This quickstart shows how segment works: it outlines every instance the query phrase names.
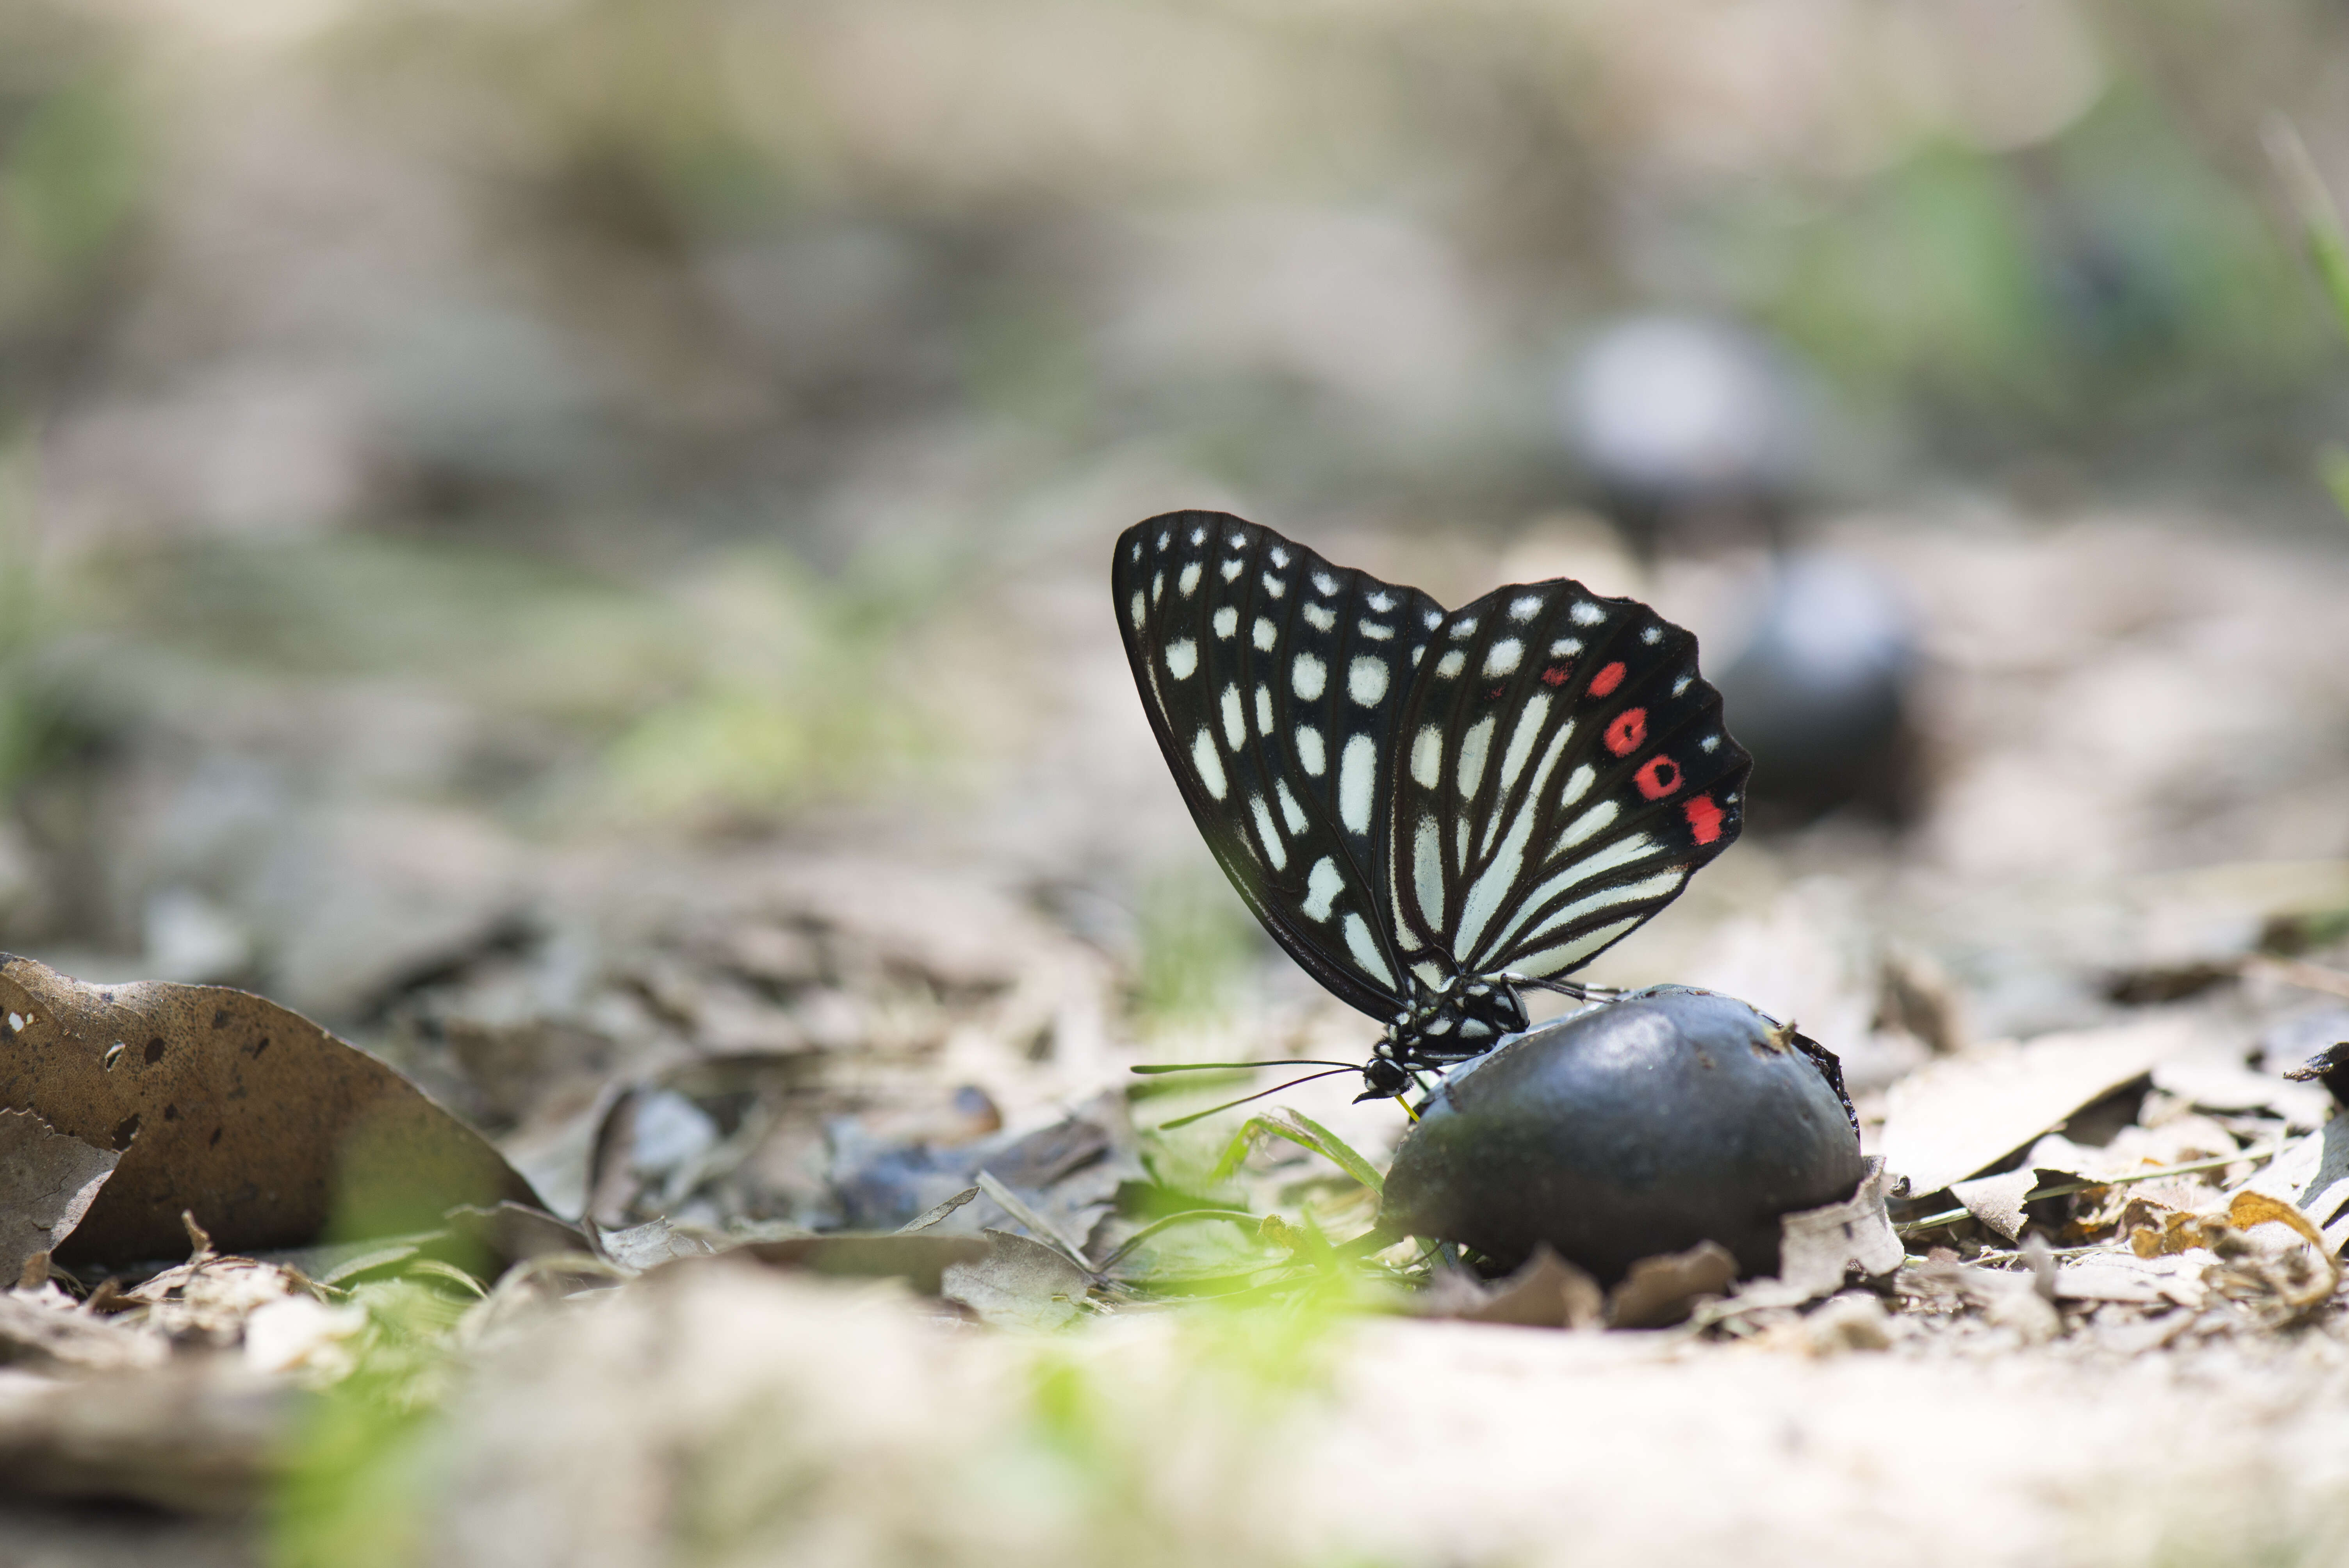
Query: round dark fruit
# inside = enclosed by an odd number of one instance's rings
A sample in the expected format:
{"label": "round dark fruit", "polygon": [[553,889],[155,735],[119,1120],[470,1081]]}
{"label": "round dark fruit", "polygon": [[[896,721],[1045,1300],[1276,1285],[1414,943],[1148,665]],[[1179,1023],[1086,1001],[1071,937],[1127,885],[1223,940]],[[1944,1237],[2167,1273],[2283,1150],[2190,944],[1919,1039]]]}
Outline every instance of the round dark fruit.
{"label": "round dark fruit", "polygon": [[1848,805],[1898,823],[1913,814],[1918,781],[1914,687],[1919,655],[1913,618],[1895,587],[1860,562],[1832,552],[1797,551],[1780,557],[1758,606],[1751,636],[1715,678],[1728,710],[1737,716],[1737,737],[1755,759],[1749,803],[1764,816],[1795,823]]}
{"label": "round dark fruit", "polygon": [[1530,1030],[1449,1074],[1402,1140],[1386,1180],[1381,1229],[1473,1247],[1495,1272],[1516,1268],[1543,1242],[1608,1285],[1621,1279],[1635,1261],[1713,1241],[1729,1249],[1745,1277],[1777,1274],[1781,1215],[1848,1199],[1865,1174],[1858,1139],[1833,1055],[1740,1000],[1713,993],[1672,985],[1650,989]]}

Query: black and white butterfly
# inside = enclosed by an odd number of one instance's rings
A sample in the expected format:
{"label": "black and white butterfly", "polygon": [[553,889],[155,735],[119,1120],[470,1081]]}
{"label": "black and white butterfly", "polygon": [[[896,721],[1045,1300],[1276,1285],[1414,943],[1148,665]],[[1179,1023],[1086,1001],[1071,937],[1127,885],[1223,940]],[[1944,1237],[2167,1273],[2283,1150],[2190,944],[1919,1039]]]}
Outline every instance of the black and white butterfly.
{"label": "black and white butterfly", "polygon": [[1366,1099],[1400,1095],[1419,1070],[1472,1059],[1527,1023],[1516,988],[1558,983],[1658,912],[1739,834],[1749,757],[1722,728],[1720,695],[1698,676],[1696,638],[1634,600],[1598,596],[1568,579],[1505,587],[1449,613],[1424,593],[1338,566],[1268,530],[1221,512],[1183,511],[1138,522],[1118,539],[1112,581],[1123,642],[1154,730],[1200,830],[1242,898],[1279,944],[1325,987],[1387,1026],[1364,1071]]}

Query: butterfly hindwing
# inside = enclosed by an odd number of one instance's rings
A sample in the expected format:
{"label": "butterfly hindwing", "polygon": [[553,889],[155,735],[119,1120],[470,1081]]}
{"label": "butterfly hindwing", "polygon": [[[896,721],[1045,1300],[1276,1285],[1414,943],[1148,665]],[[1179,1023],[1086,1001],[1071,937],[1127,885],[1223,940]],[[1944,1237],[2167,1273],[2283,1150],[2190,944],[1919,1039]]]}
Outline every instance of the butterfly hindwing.
{"label": "butterfly hindwing", "polygon": [[1695,639],[1634,600],[1599,597],[1568,580],[1502,588],[1444,618],[1402,717],[1394,764],[1390,893],[1396,934],[1408,963],[1481,975],[1556,976],[1578,967],[1670,903],[1693,872],[1736,838],[1749,758],[1721,727],[1719,695],[1697,675]]}
{"label": "butterfly hindwing", "polygon": [[1126,531],[1116,546],[1112,582],[1123,641],[1161,748],[1206,842],[1252,911],[1289,953],[1334,994],[1376,1017],[1394,1015],[1404,983],[1386,901],[1391,758],[1417,657],[1444,612],[1428,595],[1331,564],[1311,552],[1227,514],[1195,511],[1154,517]]}

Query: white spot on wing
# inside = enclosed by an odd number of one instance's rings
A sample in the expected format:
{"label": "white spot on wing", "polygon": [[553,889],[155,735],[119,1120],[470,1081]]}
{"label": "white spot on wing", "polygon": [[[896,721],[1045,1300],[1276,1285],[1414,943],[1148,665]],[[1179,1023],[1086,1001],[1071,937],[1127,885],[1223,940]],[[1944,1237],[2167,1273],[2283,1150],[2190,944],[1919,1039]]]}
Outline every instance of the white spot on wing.
{"label": "white spot on wing", "polygon": [[1278,630],[1274,623],[1268,618],[1258,616],[1254,623],[1252,629],[1252,642],[1258,651],[1270,652],[1278,640]]}
{"label": "white spot on wing", "polygon": [[1212,624],[1216,635],[1221,638],[1230,638],[1237,629],[1237,608],[1227,605],[1216,610]]}
{"label": "white spot on wing", "polygon": [[1234,582],[1245,568],[1245,561],[1238,559],[1231,559],[1221,564],[1220,573],[1226,582]]}
{"label": "white spot on wing", "polygon": [[1392,989],[1396,983],[1392,973],[1377,946],[1370,928],[1359,913],[1348,913],[1342,925],[1349,951],[1361,969]]}
{"label": "white spot on wing", "polygon": [[1392,626],[1366,620],[1359,623],[1359,630],[1361,635],[1370,639],[1381,641],[1390,640],[1395,635],[1395,630]]}
{"label": "white spot on wing", "polygon": [[1539,979],[1553,976],[1571,970],[1640,923],[1643,917],[1634,917],[1599,929],[1566,944],[1527,956],[1512,967],[1516,971]]}
{"label": "white spot on wing", "polygon": [[1206,530],[1203,527],[1198,527],[1194,529],[1189,537],[1189,542],[1195,546],[1204,543],[1206,537]]}
{"label": "white spot on wing", "polygon": [[1286,583],[1280,579],[1270,573],[1267,573],[1262,577],[1263,585],[1268,595],[1277,600],[1285,596]]}
{"label": "white spot on wing", "polygon": [[1413,890],[1421,909],[1431,923],[1441,923],[1444,911],[1440,830],[1433,814],[1421,816],[1413,832]]}
{"label": "white spot on wing", "polygon": [[1301,913],[1317,922],[1326,922],[1331,914],[1335,901],[1344,888],[1344,880],[1333,859],[1325,856],[1316,861],[1309,872],[1307,896],[1300,905]]}
{"label": "white spot on wing", "polygon": [[1487,677],[1505,676],[1517,669],[1523,652],[1523,645],[1518,639],[1512,637],[1497,640],[1487,649],[1483,666],[1483,675]]}
{"label": "white spot on wing", "polygon": [[1527,701],[1513,728],[1504,757],[1499,776],[1498,789],[1504,795],[1514,786],[1532,755],[1532,748],[1547,718],[1550,699],[1547,693],[1537,693]]}
{"label": "white spot on wing", "polygon": [[1469,729],[1462,743],[1457,775],[1459,791],[1464,799],[1474,799],[1482,782],[1490,744],[1495,727],[1495,718],[1488,715]]}
{"label": "white spot on wing", "polygon": [[1133,625],[1137,631],[1143,627],[1146,617],[1146,602],[1144,593],[1138,588],[1133,594],[1130,606],[1130,619]]}
{"label": "white spot on wing", "polygon": [[1340,759],[1339,799],[1340,819],[1349,830],[1359,835],[1369,832],[1376,779],[1377,746],[1368,735],[1356,735],[1348,739]]}
{"label": "white spot on wing", "polygon": [[1446,652],[1439,660],[1434,673],[1440,678],[1449,679],[1458,676],[1464,667],[1465,657],[1463,652],[1455,649]]}
{"label": "white spot on wing", "polygon": [[1338,591],[1338,583],[1330,574],[1321,572],[1317,572],[1312,574],[1311,580],[1316,590],[1323,595],[1334,595]]}
{"label": "white spot on wing", "polygon": [[1694,676],[1685,674],[1678,678],[1671,689],[1671,696],[1676,698],[1683,695],[1692,682]]}
{"label": "white spot on wing", "polygon": [[1641,641],[1644,645],[1654,645],[1661,641],[1663,634],[1661,625],[1651,624],[1641,632]]}
{"label": "white spot on wing", "polygon": [[1250,796],[1250,807],[1258,839],[1268,862],[1276,872],[1285,869],[1287,859],[1286,846],[1273,822],[1268,803],[1260,793]]}
{"label": "white spot on wing", "polygon": [[1424,623],[1427,628],[1432,631],[1441,624],[1443,618],[1442,611],[1431,610],[1424,613]]}
{"label": "white spot on wing", "polygon": [[1130,551],[1129,559],[1137,562],[1141,558],[1143,553],[1143,546],[1141,541],[1137,539],[1133,543]]}
{"label": "white spot on wing", "polygon": [[1371,610],[1381,613],[1391,611],[1395,606],[1395,600],[1384,591],[1377,591],[1367,595],[1366,602]]}
{"label": "white spot on wing", "polygon": [[1319,701],[1326,688],[1328,669],[1321,659],[1310,653],[1299,653],[1292,663],[1292,689],[1300,700],[1308,702]]}
{"label": "white spot on wing", "polygon": [[1578,638],[1566,637],[1553,642],[1549,649],[1551,658],[1562,658],[1578,655],[1583,651],[1584,644]]}
{"label": "white spot on wing", "polygon": [[1595,780],[1595,769],[1587,764],[1577,768],[1569,777],[1561,791],[1559,804],[1571,805],[1582,799]]}
{"label": "white spot on wing", "polygon": [[1237,752],[1245,742],[1246,729],[1241,696],[1236,684],[1227,684],[1222,694],[1220,705],[1224,732],[1228,747]]}
{"label": "white spot on wing", "polygon": [[1455,623],[1448,629],[1447,635],[1454,641],[1464,640],[1473,635],[1476,629],[1478,623],[1474,617]]}
{"label": "white spot on wing", "polygon": [[1259,682],[1255,690],[1255,707],[1258,734],[1268,738],[1272,733],[1275,722],[1273,704],[1268,686]]}
{"label": "white spot on wing", "polygon": [[1307,603],[1301,608],[1302,616],[1310,624],[1321,632],[1328,633],[1334,629],[1336,619],[1335,613],[1326,606]]}
{"label": "white spot on wing", "polygon": [[1283,820],[1291,834],[1302,834],[1306,830],[1309,820],[1301,806],[1283,779],[1276,781],[1276,790]]}
{"label": "white spot on wing", "polygon": [[1288,564],[1289,557],[1287,552],[1279,546],[1274,546],[1268,552],[1268,559],[1275,567],[1284,568]]}
{"label": "white spot on wing", "polygon": [[1298,727],[1295,738],[1296,750],[1301,764],[1309,774],[1318,778],[1326,772],[1327,762],[1322,736],[1317,728],[1308,724]]}
{"label": "white spot on wing", "polygon": [[1593,626],[1603,623],[1607,614],[1595,603],[1588,601],[1577,602],[1569,612],[1570,617],[1575,624],[1586,626]]}
{"label": "white spot on wing", "polygon": [[1433,722],[1423,726],[1414,738],[1410,759],[1411,776],[1423,789],[1434,789],[1440,781],[1442,762],[1443,740],[1441,727]]}
{"label": "white spot on wing", "polygon": [[1167,645],[1164,651],[1164,661],[1170,674],[1177,680],[1186,679],[1195,672],[1197,663],[1197,646],[1192,639],[1185,638]]}
{"label": "white spot on wing", "polygon": [[1718,748],[1721,738],[1717,734],[1704,738],[1700,743],[1700,748],[1708,753],[1715,751]]}
{"label": "white spot on wing", "polygon": [[1185,597],[1190,596],[1197,587],[1202,573],[1201,563],[1195,561],[1184,566],[1178,581],[1178,591]]}
{"label": "white spot on wing", "polygon": [[1512,602],[1508,613],[1511,619],[1520,622],[1529,621],[1538,613],[1544,602],[1539,595],[1528,594]]}
{"label": "white spot on wing", "polygon": [[[1634,834],[1563,869],[1539,884],[1519,903],[1516,913],[1505,927],[1472,958],[1483,965],[1519,941],[1519,934],[1529,922],[1538,919],[1543,931],[1553,932],[1593,908],[1603,907],[1602,895],[1596,895],[1559,913],[1543,913],[1547,903],[1578,885],[1596,880],[1653,850],[1653,841],[1644,834]],[[1684,880],[1686,868],[1672,868],[1667,874]],[[1540,931],[1531,940],[1544,940]]]}
{"label": "white spot on wing", "polygon": [[1368,707],[1376,706],[1386,695],[1390,681],[1389,668],[1383,660],[1373,656],[1357,656],[1350,662],[1348,678],[1348,694],[1356,704]]}
{"label": "white spot on wing", "polygon": [[1193,750],[1193,760],[1195,770],[1213,799],[1221,801],[1227,794],[1227,783],[1220,758],[1210,732],[1203,727],[1197,732]]}
{"label": "white spot on wing", "polygon": [[1619,807],[1613,799],[1607,799],[1581,813],[1569,824],[1557,841],[1557,851],[1562,852],[1578,845],[1613,822],[1619,814]]}

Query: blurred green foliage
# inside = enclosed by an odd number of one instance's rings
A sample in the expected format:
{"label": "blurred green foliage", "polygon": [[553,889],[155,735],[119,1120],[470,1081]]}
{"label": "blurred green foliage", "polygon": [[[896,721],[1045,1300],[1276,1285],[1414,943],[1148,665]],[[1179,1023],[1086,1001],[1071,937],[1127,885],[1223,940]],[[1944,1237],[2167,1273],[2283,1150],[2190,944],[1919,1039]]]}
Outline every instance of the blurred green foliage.
{"label": "blurred green foliage", "polygon": [[[2324,294],[2345,337],[2349,335],[2349,229],[2345,229],[2338,208],[2298,135],[2289,122],[2277,116],[2268,125],[2268,146],[2299,217],[2303,242]],[[2336,441],[2321,447],[2316,459],[2317,471],[2343,514],[2349,517],[2349,448]]]}
{"label": "blurred green foliage", "polygon": [[22,0],[0,9],[0,419],[31,416],[109,306],[135,243],[150,181],[150,117],[132,88],[126,29],[121,20],[89,8]]}
{"label": "blurred green foliage", "polygon": [[317,1395],[285,1447],[283,1480],[273,1501],[269,1561],[274,1568],[407,1568],[425,1563],[429,1520],[424,1505],[435,1489],[439,1410],[459,1377],[452,1334],[470,1304],[464,1297],[418,1281],[392,1280],[354,1286],[351,1298],[367,1310],[368,1325],[355,1342],[355,1369]]}
{"label": "blurred green foliage", "polygon": [[1905,396],[2017,439],[2078,439],[2131,426],[2223,388],[2305,377],[2313,368],[2305,301],[2291,284],[2293,263],[2256,208],[2175,130],[2159,103],[2141,90],[2117,89],[2047,146],[2002,155],[1947,143],[1928,147],[1841,201],[1797,220],[1757,304],[1762,314],[1857,394]]}
{"label": "blurred green foliage", "polygon": [[1137,913],[1138,966],[1136,1012],[1146,1026],[1168,1027],[1208,1022],[1222,1015],[1237,999],[1239,985],[1257,953],[1261,940],[1253,920],[1213,862],[1185,863],[1159,871],[1143,884]]}

